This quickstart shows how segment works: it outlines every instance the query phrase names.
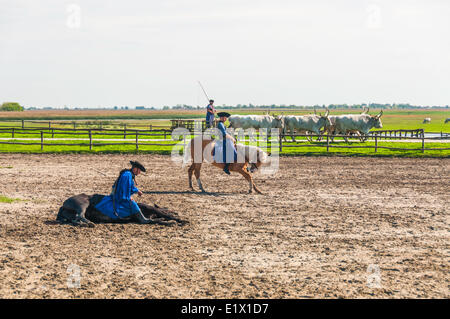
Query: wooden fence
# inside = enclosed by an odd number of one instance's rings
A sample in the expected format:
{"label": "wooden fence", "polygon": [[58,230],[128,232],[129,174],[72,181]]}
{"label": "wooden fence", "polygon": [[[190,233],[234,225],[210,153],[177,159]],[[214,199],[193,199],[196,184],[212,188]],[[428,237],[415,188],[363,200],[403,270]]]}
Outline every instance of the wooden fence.
{"label": "wooden fence", "polygon": [[407,138],[409,133],[409,137],[420,137],[424,136],[424,130],[422,129],[407,130],[405,129],[401,129],[397,130],[378,130],[369,132],[369,137],[372,138],[375,134],[379,137],[388,137],[403,138]]}
{"label": "wooden fence", "polygon": [[[172,119],[171,122],[171,130],[175,129],[176,128],[185,128],[192,132],[197,128],[200,129],[201,127],[202,132],[206,130],[207,128],[207,124],[206,120],[199,120],[187,119],[189,120],[183,119]],[[214,119],[213,124],[214,127],[216,127],[218,123],[218,119]]]}
{"label": "wooden fence", "polygon": [[[163,125],[145,124],[147,125],[139,124],[133,124],[120,122],[118,123],[112,123],[112,120],[98,121],[79,120],[67,121],[58,121],[36,120],[13,120],[4,122],[19,122],[19,125],[14,127],[23,129],[28,128],[42,129],[43,127],[51,129],[52,128],[57,128],[54,126],[61,126],[66,125],[71,126],[74,130],[82,126],[93,127],[90,129],[103,129],[106,125],[122,127],[123,129],[127,129],[135,127],[140,127],[138,128],[146,127],[150,130],[157,129],[165,129],[169,130],[171,128],[167,125]],[[40,124],[40,127],[26,127],[26,123],[35,124]],[[13,126],[4,126],[8,128],[12,128]]]}
{"label": "wooden fence", "polygon": [[[155,136],[164,137],[165,141],[169,136],[171,139],[171,131],[165,129],[159,130],[155,129],[149,130],[137,130],[125,129],[121,130],[107,129],[72,129],[50,128],[41,129],[35,128],[12,128],[0,128],[0,133],[10,133],[12,138],[16,138],[17,135],[25,134],[38,135],[40,138],[40,142],[0,141],[0,144],[27,145],[40,145],[42,150],[47,146],[89,146],[89,151],[94,147],[118,145],[134,145],[136,150],[141,146],[173,146],[179,143],[162,143],[142,141],[138,138]],[[280,153],[286,148],[317,147],[324,147],[328,153],[331,148],[356,149],[373,148],[375,153],[380,149],[384,149],[408,151],[420,151],[423,153],[427,150],[450,150],[450,148],[425,148],[425,140],[437,140],[448,139],[448,137],[431,137],[425,138],[425,132],[417,132],[417,130],[407,130],[416,132],[419,137],[413,136],[407,137],[403,135],[401,138],[406,138],[410,140],[421,140],[421,148],[403,148],[383,146],[378,144],[379,140],[399,139],[401,134],[384,134],[377,134],[378,131],[373,132],[370,137],[374,140],[374,145],[340,145],[332,144],[331,136],[327,135],[318,135],[294,134],[293,137],[312,137],[323,138],[322,142],[317,142],[313,144],[309,143],[283,144],[283,137],[281,134],[277,141]],[[50,135],[53,139],[56,134],[73,135],[87,135],[90,143],[45,143],[45,135]],[[94,134],[98,136],[119,136],[125,139],[130,136],[134,137],[134,142],[120,142],[96,143],[92,140]],[[332,137],[338,137],[355,138],[355,136],[347,135],[336,135]],[[183,144],[186,145],[187,136],[183,136]],[[198,135],[198,133],[191,133],[189,137]],[[263,147],[269,147],[269,143]]]}
{"label": "wooden fence", "polygon": [[[280,135],[279,142],[279,148],[281,153],[284,147],[289,147],[293,148],[300,147],[326,147],[326,151],[329,152],[330,148],[359,149],[369,148],[374,149],[375,154],[379,149],[385,149],[405,151],[420,151],[423,153],[427,150],[450,150],[450,148],[425,148],[425,140],[437,140],[448,139],[444,137],[431,137],[425,138],[424,132],[418,137],[407,137],[408,140],[421,140],[421,148],[403,148],[383,146],[378,145],[378,141],[385,139],[394,139],[398,140],[400,136],[391,136],[374,134],[370,136],[374,141],[374,145],[335,145],[331,144],[331,137],[336,138],[336,137],[347,138],[360,138],[353,135],[318,135],[296,134],[292,135],[295,137],[316,137],[324,141],[319,143],[317,142],[313,145],[309,144],[283,145],[283,137],[284,136]],[[402,138],[406,138],[405,136]]]}
{"label": "wooden fence", "polygon": [[[167,139],[168,134],[171,137],[170,130],[131,130],[127,129],[121,130],[93,129],[80,129],[76,130],[70,129],[58,129],[54,128],[45,130],[33,128],[18,129],[14,128],[0,128],[0,133],[11,133],[13,139],[17,134],[40,135],[40,142],[32,142],[4,141],[0,141],[0,144],[25,145],[40,145],[42,151],[45,146],[89,146],[89,151],[95,146],[129,145],[135,145],[136,150],[139,150],[139,146],[147,145],[152,146],[173,146],[178,144],[176,143],[150,143],[143,141],[139,141],[139,137],[152,136],[160,136],[164,135],[164,139]],[[86,134],[89,139],[89,143],[45,143],[44,134],[50,135],[54,138],[55,134],[74,135],[82,135]],[[121,142],[95,143],[93,140],[93,132],[95,135],[106,136],[119,136],[126,140],[128,136],[135,136],[135,142]],[[156,131],[160,133],[155,133]]]}
{"label": "wooden fence", "polygon": [[94,132],[98,135],[112,135],[123,136],[125,140],[128,135],[136,135],[136,131],[140,135],[157,136],[164,135],[164,139],[171,135],[171,130],[167,129],[157,129],[153,128],[144,130],[132,129],[126,127],[123,129],[107,129],[103,128],[83,129],[48,128],[24,128],[24,129],[12,127],[0,127],[0,133],[11,133],[11,137],[13,138],[17,135],[23,134],[32,135],[39,135],[41,131],[47,134],[51,134],[53,139],[56,134],[73,135],[82,135],[83,133],[88,134],[88,132]]}
{"label": "wooden fence", "polygon": [[[19,122],[19,124],[14,127],[23,129],[28,128],[56,128],[56,126],[63,126],[67,125],[72,127],[74,130],[81,126],[88,127],[92,129],[102,129],[106,126],[115,126],[122,127],[122,129],[127,129],[147,127],[148,130],[159,129],[163,129],[172,130],[180,127],[185,128],[192,132],[193,132],[196,127],[201,127],[202,131],[206,131],[206,121],[197,119],[172,119],[170,127],[166,125],[142,124],[133,124],[120,122],[118,123],[112,123],[112,121],[90,121],[84,120],[84,122],[80,121],[59,121],[37,120],[22,120],[10,121],[13,122]],[[39,124],[39,127],[34,127],[26,126],[27,123],[31,124]],[[213,125],[216,126],[218,121],[219,120],[215,119]],[[8,127],[12,129],[12,126]]]}

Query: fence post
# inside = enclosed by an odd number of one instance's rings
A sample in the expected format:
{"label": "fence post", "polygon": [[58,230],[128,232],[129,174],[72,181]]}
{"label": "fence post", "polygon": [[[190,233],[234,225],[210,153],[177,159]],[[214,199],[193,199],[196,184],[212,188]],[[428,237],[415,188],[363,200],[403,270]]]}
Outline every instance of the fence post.
{"label": "fence post", "polygon": [[89,136],[89,149],[92,150],[92,142],[93,144],[92,137],[92,132],[90,128],[88,132]]}
{"label": "fence post", "polygon": [[138,130],[136,130],[136,151],[140,150],[139,149],[138,138]]}
{"label": "fence post", "polygon": [[424,143],[425,145],[424,133],[422,136],[422,153],[424,153]]}
{"label": "fence post", "polygon": [[76,127],[76,122],[74,120],[73,124],[73,128],[75,131]]}
{"label": "fence post", "polygon": [[12,128],[12,138],[14,138],[14,130],[16,129]]}
{"label": "fence post", "polygon": [[50,130],[52,131],[52,138],[54,138],[54,129]]}
{"label": "fence post", "polygon": [[43,140],[44,140],[43,135],[43,131],[40,132],[41,138],[41,152],[43,149],[43,145],[44,147]]}
{"label": "fence post", "polygon": [[49,130],[51,127],[51,121],[49,121]]}
{"label": "fence post", "polygon": [[127,133],[126,134],[126,129],[127,125],[125,123],[124,125],[124,139],[126,139]]}
{"label": "fence post", "polygon": [[279,151],[281,154],[282,150],[282,138],[283,138],[281,133],[280,135],[279,133]]}
{"label": "fence post", "polygon": [[24,120],[22,120],[22,129],[24,129]]}
{"label": "fence post", "polygon": [[329,152],[329,134],[327,134],[327,152]]}
{"label": "fence post", "polygon": [[378,142],[378,136],[379,135],[375,134],[375,154],[377,152]]}

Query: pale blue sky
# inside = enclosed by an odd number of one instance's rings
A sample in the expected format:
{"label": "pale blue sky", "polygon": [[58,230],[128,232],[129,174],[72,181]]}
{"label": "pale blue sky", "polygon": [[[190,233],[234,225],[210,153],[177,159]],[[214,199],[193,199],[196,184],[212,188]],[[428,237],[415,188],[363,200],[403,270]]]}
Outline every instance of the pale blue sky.
{"label": "pale blue sky", "polygon": [[339,103],[409,103],[417,105],[450,105],[450,0],[382,0],[376,1],[354,0],[320,0],[312,1],[290,0],[230,0],[104,1],[0,0],[0,101],[17,101],[26,106],[79,107],[143,106],[159,106],[180,104],[205,105],[205,100],[197,84],[199,79],[218,104],[288,104],[305,105]]}

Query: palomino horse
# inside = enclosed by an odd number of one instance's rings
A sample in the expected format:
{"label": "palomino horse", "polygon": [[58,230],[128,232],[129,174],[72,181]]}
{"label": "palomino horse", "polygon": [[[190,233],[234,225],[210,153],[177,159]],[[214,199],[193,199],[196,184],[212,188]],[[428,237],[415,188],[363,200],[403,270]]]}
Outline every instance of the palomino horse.
{"label": "palomino horse", "polygon": [[[213,165],[223,170],[225,163],[218,163],[214,161],[213,151],[215,144],[218,140],[211,139],[204,136],[197,136],[189,142],[185,151],[185,163],[187,163],[191,158],[193,161],[188,170],[189,187],[194,190],[192,183],[192,176],[194,172],[199,187],[202,192],[205,192],[200,177],[200,172],[202,164],[205,158]],[[261,165],[266,163],[268,159],[268,154],[256,146],[252,146],[240,144],[236,144],[236,147],[238,155],[238,162],[229,164],[229,170],[231,171],[240,173],[249,183],[249,194],[254,189],[257,193],[261,194],[261,192],[254,183],[251,173],[258,169]]]}

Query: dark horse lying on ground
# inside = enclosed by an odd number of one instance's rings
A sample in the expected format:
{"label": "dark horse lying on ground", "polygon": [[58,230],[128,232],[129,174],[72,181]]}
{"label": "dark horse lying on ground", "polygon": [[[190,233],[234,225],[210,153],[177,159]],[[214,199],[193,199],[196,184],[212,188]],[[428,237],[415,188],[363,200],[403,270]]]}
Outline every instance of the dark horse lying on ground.
{"label": "dark horse lying on ground", "polygon": [[137,217],[137,213],[126,218],[113,219],[103,214],[94,208],[106,195],[95,194],[93,195],[80,194],[69,198],[65,201],[59,210],[56,220],[64,224],[70,224],[78,226],[93,226],[93,223],[132,223],[170,225],[177,223],[181,225],[189,223],[177,217],[178,214],[165,208],[162,208],[156,205],[152,206],[142,203],[138,203],[139,208],[141,209],[142,213],[147,220],[143,220]]}

